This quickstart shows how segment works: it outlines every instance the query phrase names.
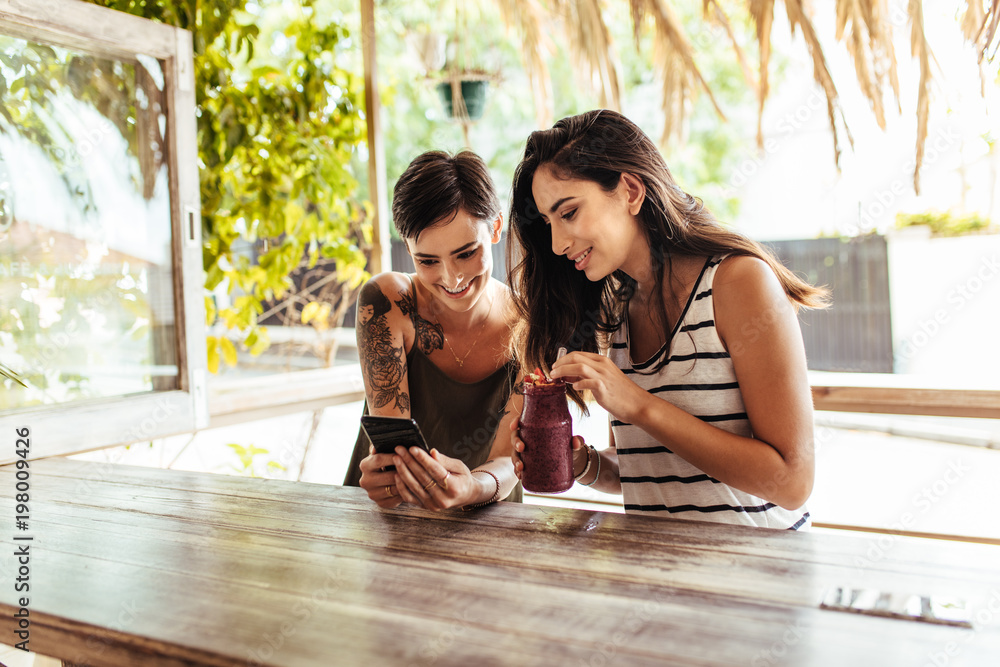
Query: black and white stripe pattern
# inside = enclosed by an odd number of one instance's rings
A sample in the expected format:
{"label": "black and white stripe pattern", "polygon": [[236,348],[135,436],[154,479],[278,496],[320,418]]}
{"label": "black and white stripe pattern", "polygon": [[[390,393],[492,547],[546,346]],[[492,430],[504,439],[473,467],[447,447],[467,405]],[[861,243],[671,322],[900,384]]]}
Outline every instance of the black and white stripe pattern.
{"label": "black and white stripe pattern", "polygon": [[[716,257],[708,261],[667,344],[649,359],[633,364],[630,356],[627,323],[613,337],[608,356],[639,386],[717,428],[748,437],[752,434],[732,362],[716,331],[712,287],[716,271],[723,258]],[[807,508],[790,511],[719,482],[692,465],[634,425],[612,418],[626,512],[652,514],[697,520],[797,530],[811,526]],[[657,374],[648,374],[663,355],[669,355],[668,362]]]}

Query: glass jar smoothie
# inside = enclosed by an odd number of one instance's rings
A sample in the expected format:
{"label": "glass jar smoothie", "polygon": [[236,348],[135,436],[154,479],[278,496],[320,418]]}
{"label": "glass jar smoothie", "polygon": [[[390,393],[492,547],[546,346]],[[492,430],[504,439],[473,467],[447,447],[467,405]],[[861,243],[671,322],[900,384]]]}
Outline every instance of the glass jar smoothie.
{"label": "glass jar smoothie", "polygon": [[565,382],[555,381],[550,384],[536,384],[524,382],[524,407],[520,422],[520,437],[524,444],[524,451],[520,454],[523,464],[522,485],[525,490],[537,493],[558,493],[570,489],[574,482],[572,447],[572,419],[568,409]]}

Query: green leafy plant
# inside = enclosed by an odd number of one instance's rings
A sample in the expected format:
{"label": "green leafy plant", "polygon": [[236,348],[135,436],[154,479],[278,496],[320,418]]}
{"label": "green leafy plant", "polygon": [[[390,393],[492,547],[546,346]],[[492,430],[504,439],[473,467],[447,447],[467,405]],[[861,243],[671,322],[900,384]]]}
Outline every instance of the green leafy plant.
{"label": "green leafy plant", "polygon": [[[251,443],[247,448],[235,443],[228,443],[227,446],[231,448],[239,458],[240,466],[230,466],[240,474],[256,478],[261,476],[256,473],[254,465],[257,457],[269,453],[268,449],[257,447]],[[286,467],[276,461],[271,460],[266,462],[266,467],[269,472],[285,471]]]}
{"label": "green leafy plant", "polygon": [[914,214],[900,213],[896,214],[895,225],[898,229],[922,225],[929,227],[933,234],[939,236],[956,236],[987,231],[991,228],[991,220],[975,214],[958,215],[948,211],[926,211]]}
{"label": "green leafy plant", "polygon": [[[299,266],[313,267],[321,257],[334,260],[338,281],[357,288],[367,278],[365,248],[371,237],[369,207],[355,199],[358,184],[350,169],[351,157],[365,137],[361,78],[339,64],[351,35],[337,15],[321,11],[312,0],[298,2],[204,2],[197,0],[151,3],[140,0],[90,0],[101,5],[186,29],[193,32],[206,290],[225,289],[231,303],[209,309],[209,324],[219,321],[233,334],[207,337],[210,370],[217,371],[221,360],[235,365],[237,356],[230,337],[236,337],[251,354],[261,354],[270,344],[265,328],[257,323],[266,303],[283,298],[293,286],[289,276]],[[315,300],[307,294],[299,298],[305,306]]]}

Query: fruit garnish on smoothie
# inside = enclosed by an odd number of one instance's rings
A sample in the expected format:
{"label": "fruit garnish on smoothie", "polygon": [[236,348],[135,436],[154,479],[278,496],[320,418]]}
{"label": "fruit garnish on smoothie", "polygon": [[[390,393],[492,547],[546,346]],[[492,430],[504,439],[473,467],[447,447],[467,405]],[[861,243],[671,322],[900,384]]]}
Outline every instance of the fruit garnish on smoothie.
{"label": "fruit garnish on smoothie", "polygon": [[537,386],[552,385],[564,382],[560,379],[553,379],[548,377],[540,368],[536,367],[534,371],[524,376],[523,381],[525,385],[532,385]]}

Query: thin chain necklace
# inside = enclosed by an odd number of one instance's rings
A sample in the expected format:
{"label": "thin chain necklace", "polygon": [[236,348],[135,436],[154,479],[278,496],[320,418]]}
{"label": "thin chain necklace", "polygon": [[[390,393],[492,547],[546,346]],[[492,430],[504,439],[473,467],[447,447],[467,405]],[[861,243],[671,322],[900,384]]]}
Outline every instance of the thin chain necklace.
{"label": "thin chain necklace", "polygon": [[443,326],[440,325],[440,321],[438,319],[438,324],[441,328],[443,338],[448,347],[460,368],[464,366],[464,362],[468,357],[477,344],[482,335],[491,314],[494,301],[492,297],[491,297],[489,309],[477,336],[472,345],[463,357],[459,358],[443,330]]}

